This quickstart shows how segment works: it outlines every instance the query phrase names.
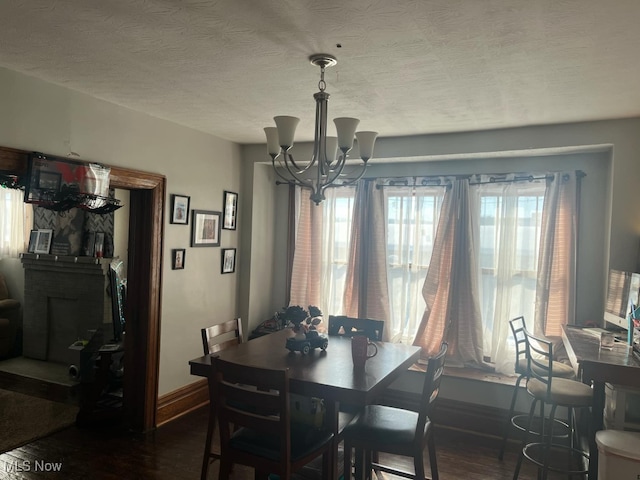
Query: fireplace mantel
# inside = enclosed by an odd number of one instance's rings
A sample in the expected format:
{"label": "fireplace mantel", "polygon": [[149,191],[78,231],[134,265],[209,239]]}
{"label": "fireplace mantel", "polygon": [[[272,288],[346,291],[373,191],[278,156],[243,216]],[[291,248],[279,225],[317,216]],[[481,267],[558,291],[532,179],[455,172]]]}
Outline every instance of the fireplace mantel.
{"label": "fireplace mantel", "polygon": [[68,347],[77,340],[87,339],[89,330],[102,329],[107,339],[111,333],[111,305],[107,290],[109,265],[113,259],[105,258],[64,256],[26,253],[22,255],[22,264],[25,271],[25,298],[23,328],[23,356],[32,358],[66,364],[74,360],[73,354]]}
{"label": "fireplace mantel", "polygon": [[105,273],[108,266],[112,261],[112,258],[103,258],[84,256],[69,256],[46,254],[22,253],[21,258],[23,265],[27,264],[34,265],[38,264],[43,265],[64,265],[68,264],[81,265],[77,268],[82,268],[82,265],[92,265],[99,266],[103,269]]}

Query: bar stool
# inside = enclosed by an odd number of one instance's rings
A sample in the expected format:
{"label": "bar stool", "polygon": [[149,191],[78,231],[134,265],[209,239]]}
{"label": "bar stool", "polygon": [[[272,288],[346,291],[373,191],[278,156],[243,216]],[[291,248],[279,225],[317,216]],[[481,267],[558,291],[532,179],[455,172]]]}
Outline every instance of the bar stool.
{"label": "bar stool", "polygon": [[[515,365],[515,372],[519,375],[516,381],[512,396],[508,417],[507,418],[498,459],[503,461],[503,458],[509,434],[512,426],[521,431],[525,432],[525,421],[529,416],[521,414],[514,415],[514,412],[521,381],[530,379],[529,365],[526,354],[526,337],[524,333],[526,326],[525,320],[522,315],[511,320],[509,323],[515,343],[516,352]],[[571,367],[560,362],[553,362],[552,376],[557,377],[573,379],[574,377],[574,371]],[[568,428],[566,423],[559,421],[553,423],[565,432]],[[539,418],[543,418],[542,414]]]}
{"label": "bar stool", "polygon": [[[574,410],[580,408],[589,409],[593,403],[593,392],[590,386],[576,380],[553,377],[553,346],[551,342],[533,335],[524,328],[530,377],[527,383],[527,391],[533,398],[527,428],[513,478],[517,480],[521,466],[524,457],[538,466],[542,480],[546,479],[549,471],[557,472],[569,475],[587,475],[589,454],[574,446]],[[549,420],[549,425],[553,425],[557,407],[566,407],[568,411],[569,437],[569,444],[565,445],[553,443],[553,431],[546,434],[542,430],[539,442],[528,443],[532,421],[538,401],[543,412],[545,405],[550,405]],[[568,460],[565,468],[549,464],[552,451],[567,452]],[[576,459],[580,461],[574,463]]]}

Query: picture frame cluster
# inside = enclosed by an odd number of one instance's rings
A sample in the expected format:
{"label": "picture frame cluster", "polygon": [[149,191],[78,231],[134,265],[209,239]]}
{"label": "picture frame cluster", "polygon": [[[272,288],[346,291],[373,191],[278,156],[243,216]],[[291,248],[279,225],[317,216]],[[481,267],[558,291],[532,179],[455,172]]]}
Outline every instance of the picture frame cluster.
{"label": "picture frame cluster", "polygon": [[[238,205],[239,197],[237,192],[225,190],[223,194],[223,207],[222,211],[211,210],[191,209],[190,202],[190,196],[181,194],[171,194],[171,209],[169,213],[169,223],[176,225],[187,225],[191,222],[189,247],[220,247],[222,230],[237,230]],[[222,248],[221,253],[221,274],[235,273],[236,267],[236,248]],[[171,270],[181,270],[185,268],[186,248],[176,248],[171,250]]]}
{"label": "picture frame cluster", "polygon": [[[54,235],[54,229],[33,229],[30,233],[29,241],[27,249],[27,253],[40,254],[52,254],[52,246]],[[101,257],[105,256],[106,238],[105,232],[101,232],[85,231],[81,251],[78,256]]]}

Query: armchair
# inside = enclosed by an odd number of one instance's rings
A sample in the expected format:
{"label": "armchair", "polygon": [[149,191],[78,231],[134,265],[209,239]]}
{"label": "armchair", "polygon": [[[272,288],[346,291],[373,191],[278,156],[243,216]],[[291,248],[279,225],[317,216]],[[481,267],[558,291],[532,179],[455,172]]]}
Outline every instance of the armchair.
{"label": "armchair", "polygon": [[0,358],[5,358],[11,355],[15,349],[15,345],[19,324],[19,316],[20,302],[10,297],[5,278],[0,272]]}

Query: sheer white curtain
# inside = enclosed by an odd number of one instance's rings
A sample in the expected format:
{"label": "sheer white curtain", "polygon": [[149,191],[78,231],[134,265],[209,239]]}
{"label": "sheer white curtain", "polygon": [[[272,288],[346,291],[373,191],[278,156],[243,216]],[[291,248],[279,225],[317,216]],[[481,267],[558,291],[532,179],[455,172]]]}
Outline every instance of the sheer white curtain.
{"label": "sheer white curtain", "polygon": [[429,268],[440,211],[445,190],[442,186],[425,187],[397,186],[384,186],[387,228],[387,273],[390,307],[390,318],[386,330],[391,341],[411,344],[414,340],[425,309],[425,302],[421,292]]}
{"label": "sheer white curtain", "polygon": [[343,314],[343,299],[349,256],[353,214],[353,208],[355,200],[355,187],[328,188],[325,192],[326,199],[323,203],[322,256],[321,264],[322,272],[320,281],[321,301],[320,307],[328,320],[328,315]]}
{"label": "sheer white curtain", "polygon": [[342,313],[343,294],[347,268],[353,208],[355,197],[355,187],[330,188],[325,191],[326,200],[317,206],[310,201],[308,191],[296,186],[296,239],[293,264],[290,301],[290,305],[300,305],[306,308],[309,304],[319,306],[325,317]]}
{"label": "sheer white curtain", "polygon": [[24,192],[14,189],[0,188],[0,258],[12,257],[17,258],[21,252],[26,251],[25,240],[25,213]]}
{"label": "sheer white curtain", "polygon": [[476,236],[479,240],[478,271],[482,302],[484,353],[495,365],[496,372],[510,373],[514,372],[514,345],[510,338],[509,320],[522,314],[533,327],[536,286],[536,272],[543,203],[546,185],[545,179],[523,182],[512,182],[513,176],[507,176],[504,182],[495,183],[480,175],[478,185],[471,185],[472,212],[479,216],[473,223],[477,231]]}

